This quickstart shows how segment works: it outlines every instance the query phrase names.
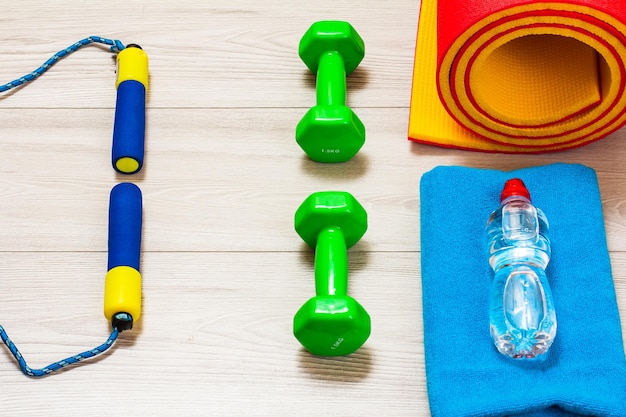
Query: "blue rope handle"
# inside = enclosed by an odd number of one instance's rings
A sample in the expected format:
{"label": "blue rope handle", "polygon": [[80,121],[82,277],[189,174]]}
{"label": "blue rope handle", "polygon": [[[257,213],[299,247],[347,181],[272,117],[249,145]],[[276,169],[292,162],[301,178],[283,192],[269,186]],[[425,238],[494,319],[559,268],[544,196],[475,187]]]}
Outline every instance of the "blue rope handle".
{"label": "blue rope handle", "polygon": [[43,377],[53,372],[66,367],[101,354],[107,350],[113,345],[117,338],[119,333],[118,329],[114,328],[105,343],[95,348],[78,354],[53,363],[40,369],[33,369],[28,366],[23,356],[8,336],[4,329],[0,324],[0,337],[17,361],[23,373],[28,376],[33,377]]}
{"label": "blue rope handle", "polygon": [[112,46],[109,50],[113,53],[117,53],[125,48],[121,41],[104,38],[97,36],[90,36],[77,42],[70,46],[60,51],[55,54],[34,71],[15,80],[0,86],[0,93],[10,90],[28,82],[32,81],[44,73],[61,59],[87,45],[94,43],[98,43]]}

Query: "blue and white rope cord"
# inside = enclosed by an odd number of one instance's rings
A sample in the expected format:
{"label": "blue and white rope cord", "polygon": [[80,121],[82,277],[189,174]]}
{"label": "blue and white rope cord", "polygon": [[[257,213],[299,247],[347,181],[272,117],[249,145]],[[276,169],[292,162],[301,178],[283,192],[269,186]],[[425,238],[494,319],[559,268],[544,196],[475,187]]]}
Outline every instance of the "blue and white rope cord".
{"label": "blue and white rope cord", "polygon": [[121,41],[104,38],[97,36],[91,36],[78,41],[72,45],[58,52],[46,61],[38,68],[32,72],[6,84],[0,85],[0,93],[10,90],[26,83],[32,81],[44,73],[61,59],[85,46],[86,46],[92,43],[98,43],[112,46],[109,50],[113,53],[117,53],[125,48]]}
{"label": "blue and white rope cord", "polygon": [[110,348],[117,339],[119,332],[117,328],[113,328],[112,332],[105,343],[95,348],[78,354],[50,364],[48,366],[38,369],[34,369],[28,366],[23,356],[8,336],[4,329],[0,324],[0,337],[2,341],[8,348],[15,358],[24,374],[31,377],[42,377],[48,375],[53,372],[66,367],[101,354]]}

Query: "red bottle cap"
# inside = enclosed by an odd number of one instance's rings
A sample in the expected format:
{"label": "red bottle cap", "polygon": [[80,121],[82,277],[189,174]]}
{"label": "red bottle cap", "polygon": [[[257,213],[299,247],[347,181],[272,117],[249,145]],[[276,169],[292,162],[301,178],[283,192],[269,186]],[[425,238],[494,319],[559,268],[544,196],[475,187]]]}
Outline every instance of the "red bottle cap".
{"label": "red bottle cap", "polygon": [[530,194],[522,180],[518,178],[514,178],[506,181],[500,197],[501,202],[510,197],[517,195],[522,196],[526,198],[530,201]]}

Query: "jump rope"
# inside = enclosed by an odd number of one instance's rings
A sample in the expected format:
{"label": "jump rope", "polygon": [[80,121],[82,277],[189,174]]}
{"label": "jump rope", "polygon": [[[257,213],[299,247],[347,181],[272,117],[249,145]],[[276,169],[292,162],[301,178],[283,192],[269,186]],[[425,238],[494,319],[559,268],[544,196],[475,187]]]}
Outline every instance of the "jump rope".
{"label": "jump rope", "polygon": [[[104,293],[104,315],[111,324],[112,331],[104,343],[92,349],[52,363],[40,369],[30,367],[3,327],[0,324],[0,338],[15,358],[22,372],[29,377],[43,377],[53,372],[104,353],[115,343],[120,332],[131,329],[141,315],[141,296],[142,280],[139,267],[142,223],[142,192],[134,183],[122,182],[112,187],[109,202],[108,245],[108,262]],[[110,46],[110,52],[117,54],[117,90],[112,147],[112,166],[118,173],[133,174],[139,172],[143,166],[144,150],[146,95],[148,84],[148,57],[138,44],[123,45],[121,41],[92,36],[77,42],[55,54],[34,71],[6,84],[0,85],[0,94],[37,79],[61,59],[92,43],[97,43]]]}

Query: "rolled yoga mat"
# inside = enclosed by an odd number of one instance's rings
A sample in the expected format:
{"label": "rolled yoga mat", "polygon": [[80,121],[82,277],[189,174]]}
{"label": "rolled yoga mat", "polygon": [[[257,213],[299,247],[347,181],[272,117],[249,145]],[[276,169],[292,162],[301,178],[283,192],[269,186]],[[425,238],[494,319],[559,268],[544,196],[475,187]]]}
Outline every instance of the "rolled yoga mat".
{"label": "rolled yoga mat", "polygon": [[626,121],[626,97],[624,93],[626,82],[626,0],[580,0],[536,2],[525,0],[422,0],[416,46],[408,138],[418,142],[448,147],[492,152],[531,153],[555,151],[578,147],[604,137],[623,126]]}

